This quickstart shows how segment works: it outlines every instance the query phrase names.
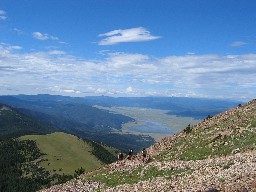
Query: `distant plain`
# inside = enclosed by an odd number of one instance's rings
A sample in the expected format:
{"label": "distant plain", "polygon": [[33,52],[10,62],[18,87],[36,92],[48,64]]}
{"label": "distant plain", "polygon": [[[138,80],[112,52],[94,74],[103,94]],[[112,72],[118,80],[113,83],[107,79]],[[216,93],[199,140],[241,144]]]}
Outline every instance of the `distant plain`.
{"label": "distant plain", "polygon": [[107,110],[113,113],[125,115],[135,119],[135,121],[128,122],[123,124],[122,128],[119,132],[125,134],[125,133],[140,134],[149,135],[157,141],[169,135],[177,133],[184,129],[188,124],[194,124],[200,121],[191,117],[179,117],[175,115],[171,115],[167,114],[170,110],[164,110],[148,108],[134,107],[109,107],[95,106],[96,108]]}

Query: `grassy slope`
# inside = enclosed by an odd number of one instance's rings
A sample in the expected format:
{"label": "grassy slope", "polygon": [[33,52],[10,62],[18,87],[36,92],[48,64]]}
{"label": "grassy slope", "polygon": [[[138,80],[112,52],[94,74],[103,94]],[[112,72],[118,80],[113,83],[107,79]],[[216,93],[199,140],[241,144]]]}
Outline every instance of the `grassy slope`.
{"label": "grassy slope", "polygon": [[48,161],[42,161],[40,164],[48,170],[52,172],[55,169],[57,173],[74,174],[74,170],[79,169],[77,168],[83,167],[86,172],[99,168],[102,164],[96,157],[91,154],[92,147],[84,141],[79,139],[75,136],[68,134],[60,132],[44,135],[32,135],[22,136],[21,139],[27,139],[36,140],[36,141],[41,152],[46,154],[42,159],[48,159]]}
{"label": "grassy slope", "polygon": [[246,104],[240,107],[234,108],[226,112],[224,112],[209,119],[205,120],[198,124],[192,127],[191,132],[186,134],[181,132],[178,137],[174,140],[169,149],[161,153],[158,157],[163,160],[173,160],[177,159],[182,160],[194,160],[205,159],[209,157],[220,156],[232,154],[235,150],[242,151],[246,151],[256,147],[255,137],[256,139],[256,102],[255,100],[248,105]]}
{"label": "grassy slope", "polygon": [[[193,126],[191,132],[186,134],[182,132],[172,140],[167,139],[164,141],[160,142],[164,148],[155,158],[154,161],[163,162],[177,160],[195,160],[206,159],[209,157],[215,157],[232,154],[234,150],[238,149],[241,152],[249,150],[256,149],[256,99],[249,105],[245,105],[241,107],[224,112],[210,119],[203,121],[197,126]],[[118,172],[111,172],[109,169],[98,172],[92,173],[93,177],[90,178],[90,174],[84,177],[84,180],[89,179],[105,183],[107,186],[112,187],[122,184],[129,183],[136,183],[140,181],[155,177],[163,177],[168,178],[172,175],[179,175],[183,173],[192,173],[193,171],[188,168],[186,169],[180,169],[160,170],[154,167],[151,167],[142,171],[141,166],[136,168],[132,168],[128,171]],[[159,150],[159,144],[156,142],[156,150]],[[140,176],[139,172],[144,173]],[[229,166],[228,161],[226,166]]]}

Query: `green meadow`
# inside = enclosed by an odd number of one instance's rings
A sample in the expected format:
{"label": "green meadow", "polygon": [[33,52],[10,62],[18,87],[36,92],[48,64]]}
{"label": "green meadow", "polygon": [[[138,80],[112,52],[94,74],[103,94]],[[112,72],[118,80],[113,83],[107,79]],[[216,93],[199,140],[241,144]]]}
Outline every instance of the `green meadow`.
{"label": "green meadow", "polygon": [[44,154],[39,161],[40,165],[45,168],[52,173],[65,174],[73,175],[76,170],[82,167],[88,172],[98,168],[103,165],[101,161],[97,160],[99,159],[91,153],[92,149],[91,145],[75,136],[61,132],[55,132],[55,133],[44,135],[26,135],[19,138],[23,140],[27,139],[36,141],[40,151]]}

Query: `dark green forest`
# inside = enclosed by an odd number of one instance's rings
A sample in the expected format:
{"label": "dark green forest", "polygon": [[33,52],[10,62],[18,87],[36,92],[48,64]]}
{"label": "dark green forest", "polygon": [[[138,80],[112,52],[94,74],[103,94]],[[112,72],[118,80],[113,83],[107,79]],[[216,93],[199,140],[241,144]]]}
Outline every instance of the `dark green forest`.
{"label": "dark green forest", "polygon": [[22,113],[17,112],[16,110],[8,106],[0,104],[0,138],[7,138],[18,137],[23,135],[32,134],[45,134],[50,133],[56,131],[56,128],[45,123],[37,121]]}
{"label": "dark green forest", "polygon": [[16,139],[9,139],[0,141],[0,168],[1,172],[0,177],[0,192],[15,192],[13,191],[27,192],[35,191],[45,186],[49,186],[54,177],[47,171],[43,168],[39,166],[38,162],[36,160],[42,155],[39,150],[35,142],[35,141],[28,140],[20,141]]}
{"label": "dark green forest", "polygon": [[[31,140],[6,139],[0,141],[0,168],[1,172],[0,177],[0,192],[32,192],[56,184],[62,183],[80,175],[85,171],[82,167],[74,171],[74,175],[68,175],[62,174],[52,173],[48,171],[44,168],[40,166],[40,161],[44,160],[41,158],[44,154],[41,153],[35,141]],[[95,142],[90,142],[93,148],[92,154],[98,157],[102,162],[107,163],[111,163],[117,159],[112,155],[105,149],[99,144]]]}
{"label": "dark green forest", "polygon": [[87,140],[87,141],[92,147],[92,151],[91,153],[95,156],[102,162],[105,164],[109,164],[115,161],[116,161],[116,156],[112,155],[109,151],[102,147],[103,146],[99,144],[99,143]]}

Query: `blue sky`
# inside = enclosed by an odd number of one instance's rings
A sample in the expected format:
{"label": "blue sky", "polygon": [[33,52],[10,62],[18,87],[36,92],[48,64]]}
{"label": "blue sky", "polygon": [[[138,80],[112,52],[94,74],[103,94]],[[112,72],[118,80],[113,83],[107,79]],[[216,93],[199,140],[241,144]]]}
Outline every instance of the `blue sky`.
{"label": "blue sky", "polygon": [[75,96],[98,95],[121,96],[181,96],[192,97],[225,98],[241,100],[249,100],[256,97],[256,2],[252,0],[206,0],[131,0],[127,1],[107,0],[42,0],[0,0],[0,94],[39,94],[43,93]]}

